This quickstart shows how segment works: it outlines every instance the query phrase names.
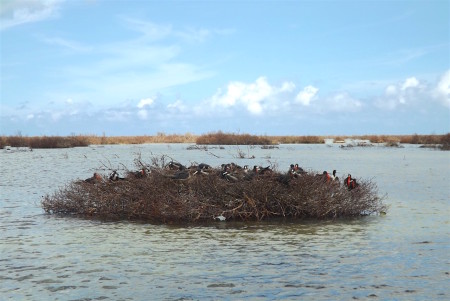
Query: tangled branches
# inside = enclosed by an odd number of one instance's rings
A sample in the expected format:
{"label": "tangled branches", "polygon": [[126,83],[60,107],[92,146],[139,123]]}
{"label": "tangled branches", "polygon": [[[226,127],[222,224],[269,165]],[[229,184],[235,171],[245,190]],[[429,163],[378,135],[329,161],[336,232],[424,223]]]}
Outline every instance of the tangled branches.
{"label": "tangled branches", "polygon": [[359,180],[359,187],[350,191],[338,182],[328,182],[316,174],[307,173],[295,178],[277,171],[240,178],[232,181],[224,176],[220,168],[211,168],[207,170],[187,169],[187,175],[184,179],[176,176],[181,170],[171,170],[162,165],[158,160],[154,160],[144,177],[137,177],[130,173],[124,180],[110,181],[104,176],[94,184],[83,181],[74,181],[50,195],[45,196],[42,201],[42,207],[48,214],[67,215],[113,219],[143,220],[153,222],[198,222],[212,220],[218,217],[228,220],[262,220],[275,217],[292,218],[317,218],[321,219],[365,215],[383,212],[387,209],[378,195],[376,185],[370,181]]}

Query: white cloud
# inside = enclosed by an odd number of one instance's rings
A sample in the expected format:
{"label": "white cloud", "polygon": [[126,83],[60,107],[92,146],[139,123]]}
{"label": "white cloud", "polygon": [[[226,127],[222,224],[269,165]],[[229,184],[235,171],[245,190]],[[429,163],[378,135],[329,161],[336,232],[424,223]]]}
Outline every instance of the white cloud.
{"label": "white cloud", "polygon": [[294,83],[290,82],[284,82],[282,85],[281,89],[279,90],[282,92],[290,92],[294,91],[296,86],[295,85]]}
{"label": "white cloud", "polygon": [[309,85],[310,86],[306,86],[302,91],[297,94],[296,98],[295,98],[297,102],[305,106],[308,106],[311,102],[319,90],[319,89],[313,86]]}
{"label": "white cloud", "polygon": [[385,94],[389,96],[393,95],[392,96],[397,94],[398,93],[397,88],[395,85],[390,85],[386,88],[385,93]]}
{"label": "white cloud", "polygon": [[10,1],[2,1],[0,8],[0,30],[3,30],[12,27],[27,23],[35,22],[43,20],[57,15],[61,1],[62,0],[18,0]]}
{"label": "white cloud", "polygon": [[340,92],[328,98],[323,101],[324,108],[327,110],[333,111],[354,112],[358,111],[361,109],[362,105],[361,101],[358,100],[354,98],[350,95],[348,93]]}
{"label": "white cloud", "polygon": [[213,107],[220,107],[229,108],[237,106],[244,106],[249,113],[256,115],[264,113],[265,109],[270,107],[274,109],[277,105],[273,103],[279,100],[279,94],[292,91],[295,87],[294,83],[288,82],[281,83],[281,87],[271,86],[265,77],[258,77],[254,83],[232,82],[227,86],[226,92],[219,90],[216,94],[212,96],[210,100]]}
{"label": "white cloud", "polygon": [[409,88],[414,88],[418,86],[419,86],[419,82],[415,77],[411,77],[407,79],[406,79],[401,88],[403,91]]}
{"label": "white cloud", "polygon": [[144,98],[146,99],[141,99],[138,104],[137,107],[141,109],[145,107],[149,107],[149,106],[153,105],[154,101],[153,99],[149,98]]}
{"label": "white cloud", "polygon": [[450,70],[448,70],[440,79],[434,91],[434,92],[435,97],[445,106],[450,108]]}
{"label": "white cloud", "polygon": [[415,77],[410,77],[403,81],[396,84],[391,84],[386,87],[384,95],[378,98],[374,103],[379,108],[391,110],[401,107],[413,107],[415,106],[423,110],[425,105],[439,102],[446,107],[450,107],[450,70],[447,70],[436,83],[421,82]]}
{"label": "white cloud", "polygon": [[138,110],[137,113],[138,118],[144,120],[148,119],[149,111],[148,109],[154,106],[155,100],[152,98],[143,98],[145,99],[141,99],[137,105]]}
{"label": "white cloud", "polygon": [[416,77],[409,77],[401,83],[394,84],[390,84],[385,88],[385,92],[383,96],[379,97],[375,102],[375,106],[384,109],[393,110],[400,106],[410,105],[418,100],[418,95],[423,93],[425,86],[420,83]]}
{"label": "white cloud", "polygon": [[188,109],[188,107],[184,105],[182,101],[180,100],[178,100],[173,103],[168,104],[167,107],[168,110],[187,111]]}

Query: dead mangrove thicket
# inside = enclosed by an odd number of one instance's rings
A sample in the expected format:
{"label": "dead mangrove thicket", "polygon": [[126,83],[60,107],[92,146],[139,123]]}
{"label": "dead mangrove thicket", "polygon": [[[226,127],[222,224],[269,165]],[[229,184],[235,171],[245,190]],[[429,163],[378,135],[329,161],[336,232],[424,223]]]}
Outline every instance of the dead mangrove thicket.
{"label": "dead mangrove thicket", "polygon": [[151,166],[146,166],[146,173],[131,173],[123,179],[112,181],[105,176],[89,181],[75,181],[44,197],[41,204],[46,213],[50,214],[113,219],[139,220],[162,223],[173,222],[202,222],[216,219],[227,220],[263,220],[276,217],[287,218],[316,218],[320,219],[357,216],[384,212],[386,208],[377,192],[377,186],[369,180],[359,180],[359,187],[350,191],[342,183],[328,181],[323,176],[312,173],[305,173],[294,177],[289,174],[271,170],[263,174],[255,173],[248,175],[241,171],[231,174],[220,168],[197,169],[172,170],[154,160]]}

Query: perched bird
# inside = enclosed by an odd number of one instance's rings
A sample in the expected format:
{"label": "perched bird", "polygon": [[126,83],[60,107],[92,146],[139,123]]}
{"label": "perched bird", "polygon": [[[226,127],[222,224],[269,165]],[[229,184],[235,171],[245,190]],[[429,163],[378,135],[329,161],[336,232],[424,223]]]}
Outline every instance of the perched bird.
{"label": "perched bird", "polygon": [[103,179],[101,175],[95,172],[92,177],[85,179],[84,182],[93,184],[98,183],[103,181]]}
{"label": "perched bird", "polygon": [[207,170],[211,170],[212,168],[211,166],[205,163],[201,163],[197,166],[191,166],[191,169],[193,169],[196,171],[192,174],[194,175],[199,174],[203,174],[207,175],[209,174],[205,171]]}
{"label": "perched bird", "polygon": [[146,174],[146,170],[145,168],[141,168],[141,170],[135,172],[134,176],[137,178],[141,178],[145,177],[147,173]]}
{"label": "perched bird", "polygon": [[167,166],[170,170],[182,170],[186,169],[186,167],[180,163],[178,162],[171,161]]}
{"label": "perched bird", "polygon": [[233,182],[237,182],[238,180],[238,178],[232,174],[227,171],[222,171],[221,173],[221,177],[227,180],[228,181]]}
{"label": "perched bird", "polygon": [[190,170],[186,169],[182,170],[180,170],[176,172],[172,175],[169,177],[172,179],[180,180],[184,180],[190,178],[191,174]]}
{"label": "perched bird", "polygon": [[110,175],[109,178],[110,181],[115,181],[124,180],[125,178],[119,176],[119,173],[118,175],[117,171],[114,170]]}
{"label": "perched bird", "polygon": [[260,166],[256,166],[256,164],[253,168],[253,173],[256,174],[263,174],[270,173],[272,172],[272,168],[271,170],[270,166],[264,167],[264,168]]}
{"label": "perched bird", "polygon": [[348,174],[347,178],[345,179],[344,180],[344,185],[349,189],[347,190],[351,190],[359,186],[359,185],[356,181],[356,179],[352,178],[351,174]]}
{"label": "perched bird", "polygon": [[209,169],[208,170],[212,168],[211,166],[205,163],[200,163],[197,167],[197,169],[201,170],[205,170]]}

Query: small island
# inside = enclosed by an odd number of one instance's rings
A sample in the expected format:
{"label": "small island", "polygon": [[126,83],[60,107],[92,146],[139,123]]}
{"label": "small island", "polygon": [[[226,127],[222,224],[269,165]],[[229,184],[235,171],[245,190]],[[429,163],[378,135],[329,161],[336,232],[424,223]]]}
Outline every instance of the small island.
{"label": "small island", "polygon": [[116,220],[132,220],[156,223],[198,223],[212,221],[259,221],[277,218],[290,219],[332,219],[342,217],[353,217],[376,214],[385,214],[387,209],[377,191],[377,186],[369,180],[352,178],[338,179],[327,173],[308,172],[292,167],[286,172],[281,172],[269,166],[265,167],[255,166],[250,168],[246,166],[241,167],[231,162],[218,167],[212,167],[205,163],[186,167],[180,163],[165,156],[152,159],[151,165],[135,159],[136,171],[128,171],[123,178],[115,170],[109,175],[94,174],[92,178],[73,181],[52,194],[44,196],[41,205],[47,214]]}

